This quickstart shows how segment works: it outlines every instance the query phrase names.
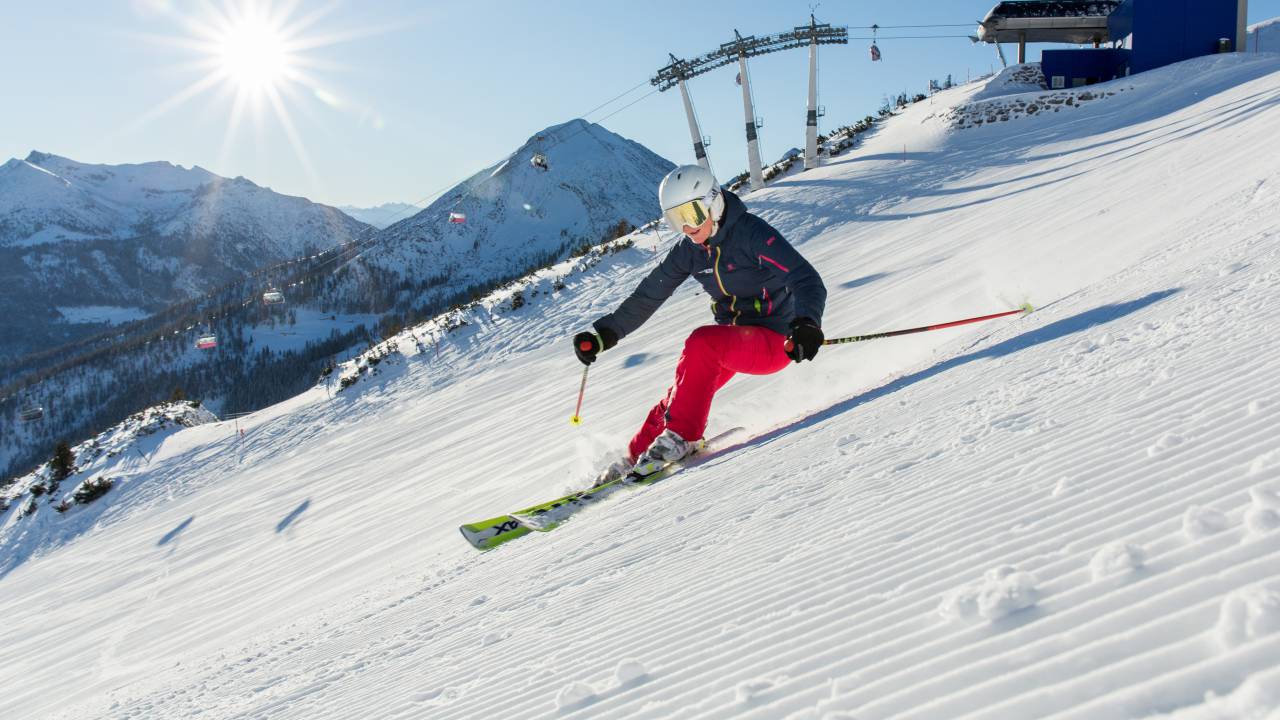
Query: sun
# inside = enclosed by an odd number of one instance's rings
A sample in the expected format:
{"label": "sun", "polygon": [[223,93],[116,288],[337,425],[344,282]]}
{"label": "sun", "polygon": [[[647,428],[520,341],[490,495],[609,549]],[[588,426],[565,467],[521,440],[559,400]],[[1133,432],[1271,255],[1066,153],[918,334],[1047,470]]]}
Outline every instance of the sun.
{"label": "sun", "polygon": [[221,74],[239,89],[257,93],[274,91],[294,73],[294,60],[291,56],[286,39],[280,27],[261,14],[251,12],[231,20],[221,29],[215,44],[214,54],[218,62]]}
{"label": "sun", "polygon": [[314,119],[313,107],[351,113],[362,110],[357,103],[344,98],[319,78],[316,72],[344,68],[316,55],[325,47],[379,34],[385,29],[363,28],[325,29],[326,19],[337,5],[306,6],[299,0],[205,0],[200,3],[181,4],[154,0],[151,6],[172,27],[168,33],[142,35],[159,46],[178,49],[188,56],[185,62],[165,63],[166,69],[196,75],[187,85],[131,120],[130,128],[136,131],[198,97],[208,98],[212,112],[225,111],[226,121],[218,160],[221,164],[242,141],[240,127],[249,118],[260,132],[267,118],[274,118],[306,172],[314,177],[306,145],[293,117],[296,110]]}

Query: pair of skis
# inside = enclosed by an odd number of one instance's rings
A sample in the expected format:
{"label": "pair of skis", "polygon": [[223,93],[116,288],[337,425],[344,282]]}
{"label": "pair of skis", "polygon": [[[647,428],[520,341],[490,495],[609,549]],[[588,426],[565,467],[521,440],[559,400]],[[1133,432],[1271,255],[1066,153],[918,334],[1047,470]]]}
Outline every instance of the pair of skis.
{"label": "pair of skis", "polygon": [[460,526],[461,535],[476,549],[488,550],[534,532],[550,532],[580,510],[603,500],[618,492],[654,484],[684,469],[710,460],[727,446],[727,441],[736,435],[745,432],[743,428],[734,428],[700,442],[696,452],[680,462],[673,463],[656,472],[646,476],[627,475],[619,479],[504,515]]}

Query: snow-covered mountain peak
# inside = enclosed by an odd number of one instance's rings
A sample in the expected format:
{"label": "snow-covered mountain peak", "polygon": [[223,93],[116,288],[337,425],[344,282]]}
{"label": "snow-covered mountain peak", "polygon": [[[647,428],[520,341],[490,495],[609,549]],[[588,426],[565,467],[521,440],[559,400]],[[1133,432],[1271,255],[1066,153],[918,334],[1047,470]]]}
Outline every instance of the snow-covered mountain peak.
{"label": "snow-covered mountain peak", "polygon": [[191,191],[222,178],[198,166],[187,168],[164,161],[113,165],[84,163],[46,152],[32,151],[25,161],[46,170],[72,183],[81,185],[96,193],[123,204],[147,200],[159,193],[178,193]]}
{"label": "snow-covered mountain peak", "polygon": [[[619,227],[634,228],[658,216],[656,185],[673,164],[639,144],[577,118],[539,131],[503,160],[472,175],[422,211],[382,231],[377,247],[368,254],[368,262],[395,273],[422,278],[449,272],[455,286],[483,279],[521,274],[533,264],[566,255],[570,250],[617,236]],[[534,164],[535,155],[541,155],[545,165]]]}

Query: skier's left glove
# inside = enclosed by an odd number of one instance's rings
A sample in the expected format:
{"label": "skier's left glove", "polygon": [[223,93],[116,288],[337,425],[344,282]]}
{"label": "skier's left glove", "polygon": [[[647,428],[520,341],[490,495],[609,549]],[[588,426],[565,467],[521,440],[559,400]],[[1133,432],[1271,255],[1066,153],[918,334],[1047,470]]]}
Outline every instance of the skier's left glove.
{"label": "skier's left glove", "polygon": [[607,328],[599,328],[598,333],[584,332],[578,334],[573,338],[575,354],[584,365],[589,365],[594,362],[598,353],[613,347],[617,342],[617,336],[613,331]]}
{"label": "skier's left glove", "polygon": [[798,364],[802,360],[813,360],[824,341],[824,335],[821,329],[812,319],[805,317],[793,319],[790,325],[791,331],[784,345],[784,349],[788,357]]}

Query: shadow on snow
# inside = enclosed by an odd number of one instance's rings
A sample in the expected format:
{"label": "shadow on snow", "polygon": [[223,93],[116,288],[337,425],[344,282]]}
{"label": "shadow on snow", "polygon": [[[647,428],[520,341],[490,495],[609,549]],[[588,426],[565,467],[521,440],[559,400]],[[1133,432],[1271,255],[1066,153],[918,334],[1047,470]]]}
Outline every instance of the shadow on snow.
{"label": "shadow on snow", "polygon": [[1124,317],[1161,301],[1179,292],[1179,287],[1151,293],[1143,297],[1128,301],[1101,306],[1029,331],[986,348],[954,357],[892,381],[887,384],[840,402],[826,409],[747,441],[727,451],[725,455],[741,448],[763,446],[791,434],[836,418],[865,404],[897,392],[974,361],[1001,358],[1036,345],[1060,339]]}

